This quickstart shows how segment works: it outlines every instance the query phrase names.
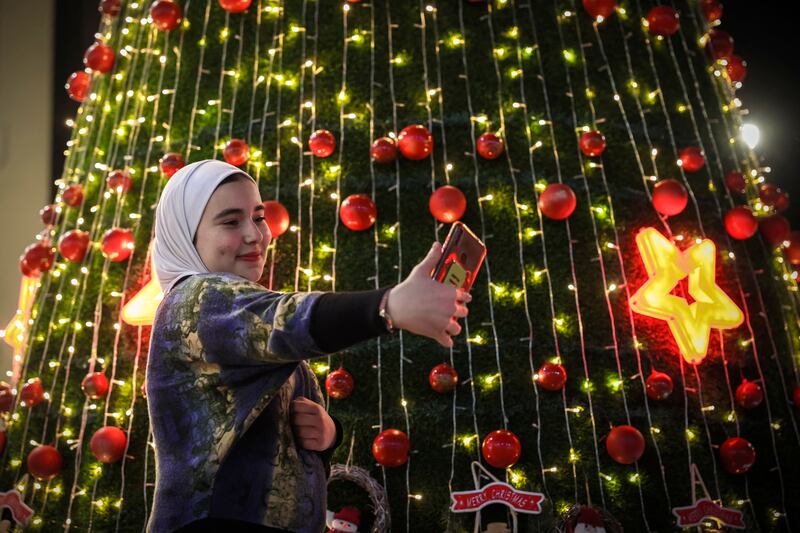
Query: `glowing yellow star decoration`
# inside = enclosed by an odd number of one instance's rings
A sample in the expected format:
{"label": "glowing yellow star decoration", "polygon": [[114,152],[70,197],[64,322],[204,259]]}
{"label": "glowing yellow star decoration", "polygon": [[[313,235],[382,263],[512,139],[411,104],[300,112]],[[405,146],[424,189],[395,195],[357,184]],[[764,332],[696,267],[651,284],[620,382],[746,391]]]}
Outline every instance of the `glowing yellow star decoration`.
{"label": "glowing yellow star decoration", "polygon": [[[688,363],[697,364],[706,356],[711,328],[726,329],[735,328],[743,322],[743,313],[715,282],[716,249],[712,240],[705,239],[682,252],[677,247],[654,228],[645,228],[635,238],[649,278],[632,297],[630,303],[632,309],[640,314],[667,321],[680,351]],[[686,299],[670,294],[679,282],[688,276],[688,293],[696,300],[690,304]]]}
{"label": "glowing yellow star decoration", "polygon": [[156,276],[154,260],[151,260],[151,280],[139,290],[135,296],[124,305],[121,315],[122,320],[128,324],[134,326],[139,326],[152,325],[154,320],[156,310],[163,297],[160,285]]}

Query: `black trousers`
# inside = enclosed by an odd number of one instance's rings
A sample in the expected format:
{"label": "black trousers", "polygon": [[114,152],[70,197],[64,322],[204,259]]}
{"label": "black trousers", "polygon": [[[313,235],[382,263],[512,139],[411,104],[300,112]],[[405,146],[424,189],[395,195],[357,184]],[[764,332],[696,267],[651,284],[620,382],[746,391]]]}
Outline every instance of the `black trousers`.
{"label": "black trousers", "polygon": [[273,533],[291,533],[287,530],[275,528],[253,523],[227,519],[211,518],[204,518],[193,522],[173,532],[174,533]]}

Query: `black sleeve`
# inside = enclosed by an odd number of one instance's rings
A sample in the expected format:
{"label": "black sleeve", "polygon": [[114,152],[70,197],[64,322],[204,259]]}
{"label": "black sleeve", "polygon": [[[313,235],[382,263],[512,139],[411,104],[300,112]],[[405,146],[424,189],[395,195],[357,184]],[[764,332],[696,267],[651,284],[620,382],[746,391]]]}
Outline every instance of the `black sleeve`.
{"label": "black sleeve", "polygon": [[310,325],[310,333],[317,346],[325,352],[332,353],[362,341],[388,333],[384,320],[378,313],[378,309],[382,296],[392,287],[386,287],[378,290],[351,292],[331,292],[323,294],[316,302],[311,312]]}
{"label": "black sleeve", "polygon": [[325,468],[326,478],[330,477],[330,460],[337,447],[341,444],[343,437],[343,430],[341,424],[338,419],[331,415],[329,415],[334,422],[336,429],[336,437],[335,441],[331,447],[319,453],[321,457]]}

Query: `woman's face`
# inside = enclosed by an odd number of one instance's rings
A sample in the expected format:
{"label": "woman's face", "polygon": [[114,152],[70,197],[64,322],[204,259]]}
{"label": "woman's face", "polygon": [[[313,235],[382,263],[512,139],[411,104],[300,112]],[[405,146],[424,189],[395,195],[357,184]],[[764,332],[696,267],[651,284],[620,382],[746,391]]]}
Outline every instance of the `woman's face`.
{"label": "woman's face", "polygon": [[264,209],[258,188],[250,179],[241,179],[220,185],[212,195],[202,215],[195,238],[195,246],[203,262],[211,272],[228,272],[256,282],[261,278],[266,260],[266,251],[271,239],[271,233],[264,217]]}

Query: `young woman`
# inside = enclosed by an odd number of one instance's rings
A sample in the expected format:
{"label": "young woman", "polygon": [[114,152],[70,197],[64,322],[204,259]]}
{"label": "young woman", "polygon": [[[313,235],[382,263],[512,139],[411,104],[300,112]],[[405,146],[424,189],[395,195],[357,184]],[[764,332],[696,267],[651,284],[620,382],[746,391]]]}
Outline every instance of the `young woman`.
{"label": "young woman", "polygon": [[154,321],[147,371],[148,408],[156,447],[156,484],[149,530],[153,533],[180,531],[268,531],[321,532],[325,526],[327,462],[341,438],[341,427],[325,412],[317,380],[305,361],[399,329],[428,337],[447,347],[461,330],[457,318],[466,316],[470,295],[429,278],[442,250],[437,242],[401,284],[380,290],[344,293],[307,292],[285,293],[270,291],[257,283],[262,275],[271,238],[257,184],[247,173],[220,161],[207,160],[187,165],[170,178],[157,206],[154,249],[156,274],[165,294]]}

